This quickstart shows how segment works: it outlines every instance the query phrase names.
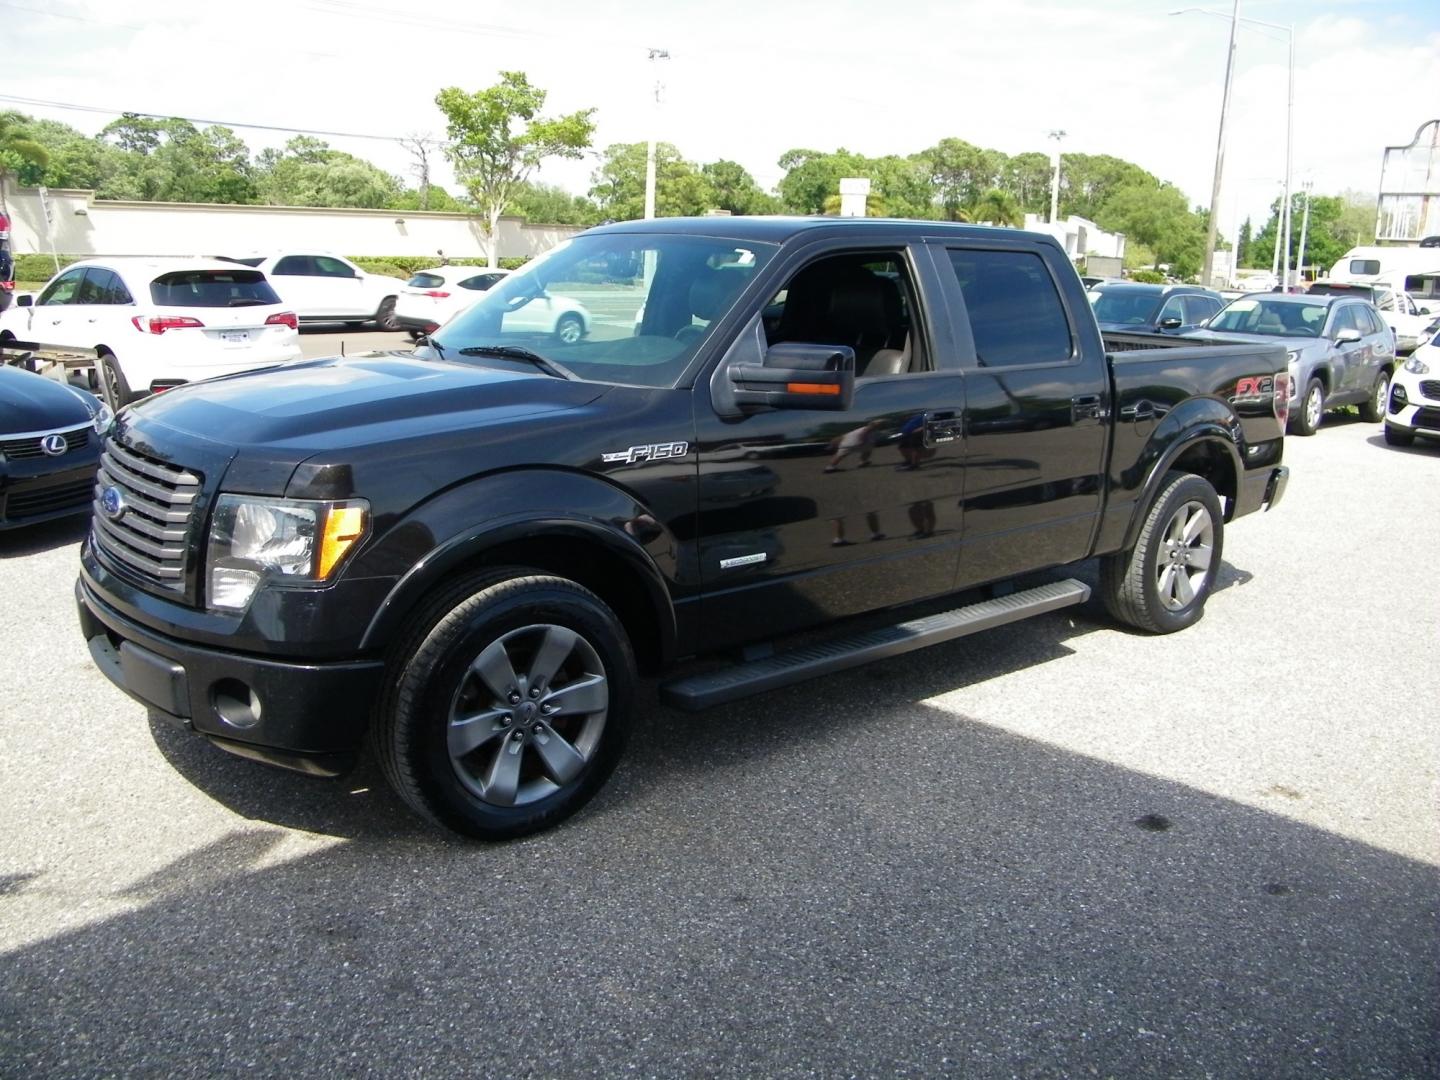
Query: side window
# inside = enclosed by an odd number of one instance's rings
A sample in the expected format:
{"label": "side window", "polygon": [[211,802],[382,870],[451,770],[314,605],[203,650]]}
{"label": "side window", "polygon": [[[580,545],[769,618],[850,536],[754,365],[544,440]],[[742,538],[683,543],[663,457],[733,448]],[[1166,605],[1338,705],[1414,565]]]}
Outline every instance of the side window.
{"label": "side window", "polygon": [[1073,355],[1071,331],[1060,297],[1047,267],[1039,255],[1028,251],[972,249],[949,249],[950,262],[960,285],[975,342],[977,361],[986,367],[1068,363]]}
{"label": "side window", "polygon": [[[902,253],[898,252],[847,253],[827,256],[805,266],[792,277],[763,310],[768,343],[799,342],[849,346],[855,350],[857,378],[896,375],[928,370],[928,360],[912,321],[916,293]],[[707,288],[718,287],[726,275],[740,279],[740,271],[720,269],[709,275],[702,284]],[[703,319],[712,304],[697,312]]]}
{"label": "side window", "polygon": [[78,292],[76,303],[116,305],[133,303],[128,291],[115,273],[107,269],[96,267],[89,267],[85,273],[85,278]]}
{"label": "side window", "polygon": [[489,289],[497,279],[494,275],[484,274],[469,277],[459,282],[459,287],[473,291],[484,291]]}
{"label": "side window", "polygon": [[338,259],[326,256],[316,256],[313,260],[316,268],[315,272],[321,276],[341,278],[353,278],[357,276],[350,266]]}
{"label": "side window", "polygon": [[1182,324],[1188,321],[1184,316],[1182,304],[1184,297],[1177,295],[1171,297],[1165,304],[1156,318],[1157,325],[1162,324],[1168,319],[1178,319]]}
{"label": "side window", "polygon": [[1220,310],[1221,303],[1211,297],[1196,295],[1189,295],[1183,298],[1186,311],[1185,324],[1190,325],[1197,325],[1204,322]]}
{"label": "side window", "polygon": [[314,274],[313,261],[309,256],[286,256],[277,261],[271,274],[283,276],[310,276]]}
{"label": "side window", "polygon": [[1330,332],[1332,337],[1343,329],[1353,329],[1363,334],[1368,332],[1367,327],[1362,327],[1356,317],[1358,309],[1354,304],[1347,304],[1338,308],[1332,321]]}
{"label": "side window", "polygon": [[1375,333],[1388,333],[1389,329],[1387,325],[1374,309],[1360,309],[1363,316],[1370,325],[1370,332]]}
{"label": "side window", "polygon": [[76,303],[76,295],[80,287],[84,273],[84,268],[77,268],[67,271],[53,281],[41,294],[36,306],[60,305]]}

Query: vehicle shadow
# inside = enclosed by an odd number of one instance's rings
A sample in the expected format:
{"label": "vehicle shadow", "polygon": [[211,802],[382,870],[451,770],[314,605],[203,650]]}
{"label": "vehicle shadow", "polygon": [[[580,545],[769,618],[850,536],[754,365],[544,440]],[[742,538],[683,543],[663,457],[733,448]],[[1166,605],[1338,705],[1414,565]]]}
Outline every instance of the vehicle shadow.
{"label": "vehicle shadow", "polygon": [[[974,723],[911,699],[912,662],[883,694],[856,700],[854,684],[830,683],[779,710],[726,710],[661,742],[642,724],[619,798],[565,826],[520,842],[493,846],[442,842],[390,826],[383,801],[363,802],[364,838],[277,863],[282,830],[247,824],[152,869],[116,894],[135,908],[5,952],[0,995],[0,1045],[24,1075],[95,1075],[133,1069],[155,1075],[759,1075],[1432,1077],[1440,1063],[1437,869],[1258,808]],[[965,681],[1004,667],[997,656],[940,646]],[[6,880],[3,903],[41,901],[50,885],[44,871]],[[1038,636],[1041,655],[1065,648],[1058,616]]]}
{"label": "vehicle shadow", "polygon": [[90,527],[89,513],[4,531],[0,531],[0,559],[19,558],[82,543]]}
{"label": "vehicle shadow", "polygon": [[1383,433],[1366,438],[1367,444],[1395,453],[1423,456],[1433,456],[1440,448],[1440,440],[1428,439],[1422,436],[1417,436],[1414,442],[1408,446],[1392,445],[1386,441]]}

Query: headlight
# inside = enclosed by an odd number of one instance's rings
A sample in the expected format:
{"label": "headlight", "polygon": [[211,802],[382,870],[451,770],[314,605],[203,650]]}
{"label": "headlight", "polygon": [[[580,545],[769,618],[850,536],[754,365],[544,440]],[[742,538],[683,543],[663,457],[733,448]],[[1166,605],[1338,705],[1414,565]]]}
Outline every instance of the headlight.
{"label": "headlight", "polygon": [[100,401],[98,411],[92,415],[92,425],[96,434],[102,436],[109,432],[114,420],[114,415],[109,406]]}
{"label": "headlight", "polygon": [[1430,370],[1429,366],[1422,360],[1412,355],[1403,366],[1405,371],[1413,374],[1422,375],[1428,374]]}
{"label": "headlight", "polygon": [[368,526],[368,503],[363,500],[336,502],[282,500],[236,495],[221,495],[216,503],[210,534],[207,560],[210,607],[237,611],[246,607],[262,582],[268,579],[311,585],[325,581],[364,534]]}
{"label": "headlight", "polygon": [[1289,350],[1287,353],[1287,358],[1288,362],[1291,366],[1298,364],[1299,361],[1302,354],[1300,350]]}

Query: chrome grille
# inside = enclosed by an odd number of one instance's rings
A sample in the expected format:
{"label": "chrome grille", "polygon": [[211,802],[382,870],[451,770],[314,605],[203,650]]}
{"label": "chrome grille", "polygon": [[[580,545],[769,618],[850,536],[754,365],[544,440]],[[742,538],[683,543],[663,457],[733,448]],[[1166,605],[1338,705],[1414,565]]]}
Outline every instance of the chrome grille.
{"label": "chrome grille", "polygon": [[1419,385],[1420,394],[1427,399],[1440,400],[1440,380],[1422,380]]}
{"label": "chrome grille", "polygon": [[45,457],[41,442],[48,434],[59,434],[65,437],[67,445],[67,452],[72,452],[88,445],[92,426],[87,423],[72,429],[64,429],[53,432],[30,433],[23,436],[0,439],[0,453],[10,460],[16,460]]}
{"label": "chrome grille", "polygon": [[[202,481],[201,475],[122,447],[111,441],[103,452],[95,492],[93,539],[96,546],[121,571],[145,584],[174,592],[185,592],[187,539]],[[117,517],[106,512],[102,498],[110,487],[117,488],[124,507]]]}

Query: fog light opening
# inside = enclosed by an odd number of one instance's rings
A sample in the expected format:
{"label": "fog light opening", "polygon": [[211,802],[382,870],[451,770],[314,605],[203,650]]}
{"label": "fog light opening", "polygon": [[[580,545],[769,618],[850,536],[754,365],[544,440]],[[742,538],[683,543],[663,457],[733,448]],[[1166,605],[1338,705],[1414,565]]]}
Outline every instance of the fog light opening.
{"label": "fog light opening", "polygon": [[223,679],[213,685],[211,691],[212,708],[223,722],[237,729],[250,729],[260,722],[262,711],[260,699],[249,686],[236,679]]}

